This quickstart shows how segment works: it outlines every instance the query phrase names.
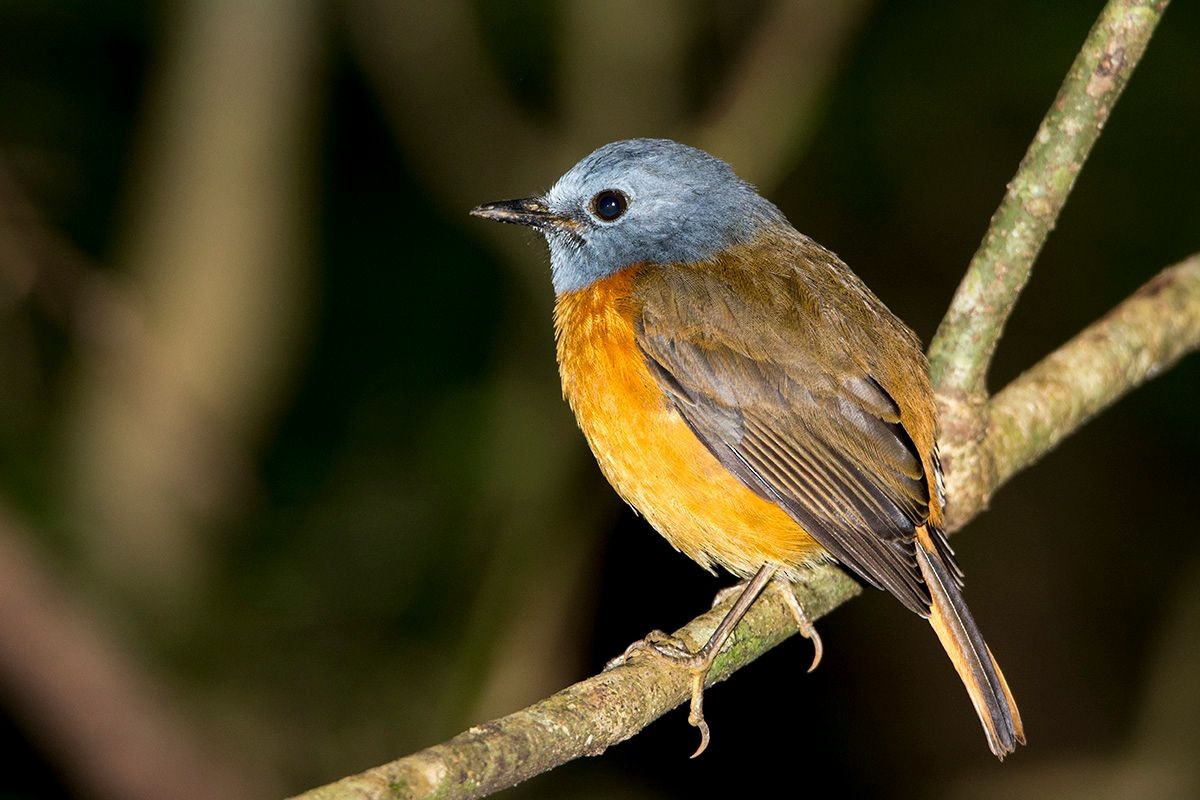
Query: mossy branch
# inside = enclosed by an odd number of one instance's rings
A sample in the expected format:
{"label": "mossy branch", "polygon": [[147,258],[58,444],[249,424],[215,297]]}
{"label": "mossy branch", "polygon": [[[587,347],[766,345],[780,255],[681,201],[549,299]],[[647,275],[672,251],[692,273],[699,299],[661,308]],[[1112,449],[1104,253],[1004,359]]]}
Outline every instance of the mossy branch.
{"label": "mossy branch", "polygon": [[[307,800],[362,800],[378,798],[472,798],[485,796],[584,755],[600,755],[610,746],[625,740],[690,697],[690,674],[654,657],[633,657],[620,666],[573,685],[521,711],[473,727],[446,742],[299,796]],[[795,621],[778,593],[766,592],[753,606],[710,671],[709,686],[725,678],[795,633]],[[808,579],[794,588],[809,617],[820,617],[862,590],[841,569],[828,565],[811,570]],[[692,647],[702,646],[727,611],[732,598],[683,626],[676,634]]]}
{"label": "mossy branch", "polygon": [[[634,657],[625,664],[581,682],[514,714],[476,726],[441,744],[301,795],[308,800],[365,800],[377,798],[469,798],[485,796],[584,755],[596,755],[631,736],[689,698],[689,675],[659,659]],[[995,450],[995,461],[1003,465],[1000,481],[971,494],[965,503],[955,496],[956,519],[960,525],[983,509],[987,498],[1003,481],[1044,454],[1096,412],[1200,346],[1200,258],[1200,253],[1158,275],[1131,297],[1015,381],[994,399],[994,427],[984,446]],[[718,682],[796,632],[793,616],[776,594],[768,592],[752,607],[710,674],[710,682]],[[858,585],[839,569],[828,565],[812,569],[794,591],[811,619],[817,619],[860,592]],[[676,634],[694,647],[704,643],[727,609],[729,600],[690,622]]]}
{"label": "mossy branch", "polygon": [[1026,153],[930,345],[931,374],[936,388],[946,393],[974,398],[986,397],[986,373],[1005,324],[1028,278],[1035,260],[1056,221],[1093,146],[1146,47],[1167,4],[1166,0],[1110,0],[1095,23]]}
{"label": "mossy branch", "polygon": [[[982,510],[993,490],[1049,450],[1091,416],[1200,345],[1200,253],[1164,271],[1127,300],[988,401],[984,379],[1002,329],[1086,157],[1165,8],[1166,1],[1111,0],[1093,28],[1016,175],[930,348],[944,428],[940,438],[952,503],[949,525],[956,529]],[[437,797],[470,798],[488,795],[584,755],[595,755],[633,735],[689,698],[689,675],[660,660],[636,656],[624,664],[576,684],[519,712],[474,727],[446,742],[298,796],[310,800]],[[796,632],[793,617],[778,595],[768,592],[753,606],[710,672],[710,683],[718,682]],[[794,591],[811,619],[817,619],[860,592],[858,585],[836,567],[825,565],[811,569]],[[695,619],[675,634],[694,646],[704,642],[728,609],[726,602]]]}

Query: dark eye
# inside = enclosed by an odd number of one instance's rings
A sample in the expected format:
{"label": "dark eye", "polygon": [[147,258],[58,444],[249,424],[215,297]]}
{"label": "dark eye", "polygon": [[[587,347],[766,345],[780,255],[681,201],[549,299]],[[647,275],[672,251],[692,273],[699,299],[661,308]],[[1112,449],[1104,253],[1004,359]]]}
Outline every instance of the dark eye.
{"label": "dark eye", "polygon": [[628,206],[628,200],[622,192],[615,190],[604,190],[596,195],[592,201],[592,209],[595,215],[604,221],[611,222],[620,217],[626,210]]}

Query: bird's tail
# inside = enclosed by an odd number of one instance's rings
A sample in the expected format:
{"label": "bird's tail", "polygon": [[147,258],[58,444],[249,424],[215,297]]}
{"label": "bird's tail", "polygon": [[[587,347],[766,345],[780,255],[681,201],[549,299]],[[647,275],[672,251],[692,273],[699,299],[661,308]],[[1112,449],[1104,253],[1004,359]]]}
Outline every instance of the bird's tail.
{"label": "bird's tail", "polygon": [[917,561],[933,601],[929,620],[965,686],[985,732],[991,752],[1002,760],[1025,740],[1020,714],[1003,675],[968,610],[951,567],[945,561],[927,529],[917,528]]}

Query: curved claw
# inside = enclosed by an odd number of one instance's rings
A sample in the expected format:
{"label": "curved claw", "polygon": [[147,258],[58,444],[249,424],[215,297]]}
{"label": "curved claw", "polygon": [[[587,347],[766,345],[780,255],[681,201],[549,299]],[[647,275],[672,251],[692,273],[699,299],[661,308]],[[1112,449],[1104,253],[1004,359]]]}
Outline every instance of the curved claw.
{"label": "curved claw", "polygon": [[772,585],[778,590],[789,609],[792,613],[800,633],[812,642],[814,649],[813,659],[807,671],[811,673],[816,669],[822,659],[824,650],[823,642],[815,627],[807,617],[789,585],[777,579]]}
{"label": "curved claw", "polygon": [[[744,586],[739,586],[718,596],[718,604],[736,590],[738,597],[704,645],[695,651],[680,639],[655,631],[629,647],[623,655],[610,662],[609,668],[622,664],[634,653],[644,649],[692,673],[692,681],[689,723],[700,730],[702,741],[692,757],[697,757],[706,749],[710,739],[710,731],[703,714],[703,696],[705,679],[717,655],[728,642],[732,633],[750,607],[776,575],[776,567],[765,563]],[[792,601],[798,610],[799,606],[793,597]]]}
{"label": "curved claw", "polygon": [[712,662],[712,654],[705,651],[692,652],[684,641],[656,629],[626,648],[624,653],[608,662],[607,670],[625,663],[631,656],[643,652],[665,660],[691,672],[691,695],[688,722],[699,730],[701,735],[700,744],[690,758],[695,758],[705,751],[710,741],[710,729],[704,718],[703,705],[704,684]]}
{"label": "curved claw", "polygon": [[710,740],[710,730],[706,721],[701,719],[696,723],[692,723],[700,730],[701,736],[701,740],[699,745],[694,753],[689,758],[694,759],[701,755],[706,749]]}
{"label": "curved claw", "polygon": [[707,672],[707,668],[702,671],[694,670],[692,681],[692,694],[688,718],[689,724],[699,729],[701,736],[701,740],[697,750],[689,757],[694,759],[705,751],[710,741],[710,729],[704,717],[703,710],[703,701],[704,683]]}
{"label": "curved claw", "polygon": [[809,622],[809,630],[805,631],[801,628],[801,633],[812,642],[814,649],[813,659],[810,666],[807,671],[810,673],[816,669],[822,660],[824,649],[822,640],[819,634],[813,626]]}

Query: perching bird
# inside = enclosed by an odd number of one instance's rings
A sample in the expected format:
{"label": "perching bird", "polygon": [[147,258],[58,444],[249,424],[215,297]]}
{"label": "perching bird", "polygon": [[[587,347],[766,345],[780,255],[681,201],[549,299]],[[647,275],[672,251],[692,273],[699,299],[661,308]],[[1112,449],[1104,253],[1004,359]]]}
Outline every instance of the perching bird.
{"label": "perching bird", "polygon": [[[664,139],[633,139],[605,145],[572,167],[544,196],[486,204],[471,210],[475,216],[534,227],[546,237],[551,257],[557,354],[563,389],[601,469],[616,491],[676,547],[708,570],[717,564],[750,582],[707,644],[694,654],[678,643],[652,641],[649,647],[693,671],[692,720],[709,739],[701,705],[704,677],[727,637],[762,590],[773,581],[795,579],[805,566],[830,557],[930,621],[967,689],[993,753],[1001,759],[1025,739],[1013,696],[961,596],[962,574],[941,529],[945,502],[935,440],[936,408],[919,339],[835,255],[794,229],[779,209],[736,176],[727,164],[697,149]],[[820,644],[790,591],[786,590],[803,632]]]}

